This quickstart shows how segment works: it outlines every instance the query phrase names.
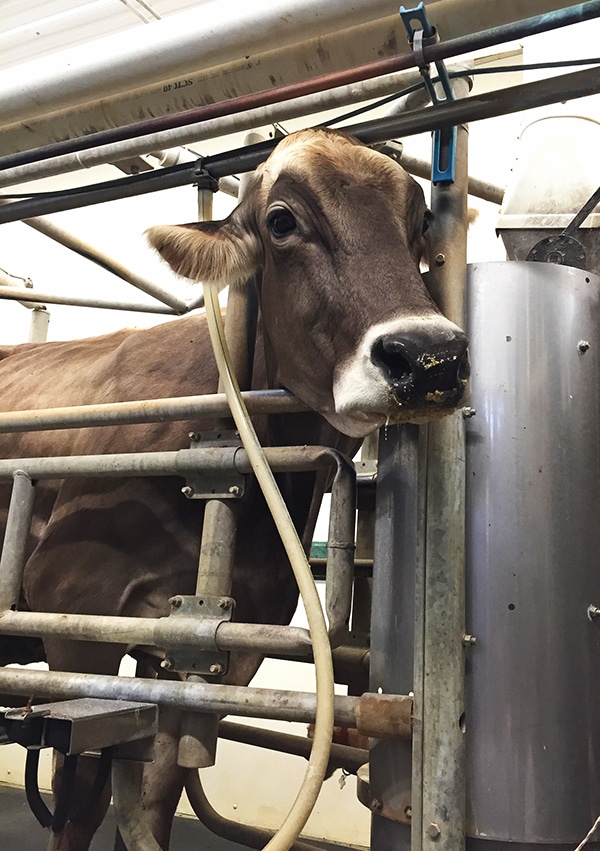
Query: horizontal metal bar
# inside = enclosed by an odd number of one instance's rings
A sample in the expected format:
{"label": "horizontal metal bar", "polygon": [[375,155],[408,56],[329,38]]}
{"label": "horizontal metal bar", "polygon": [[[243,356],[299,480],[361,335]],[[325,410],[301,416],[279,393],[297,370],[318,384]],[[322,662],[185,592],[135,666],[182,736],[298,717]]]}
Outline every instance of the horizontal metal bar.
{"label": "horizontal metal bar", "polygon": [[[186,476],[192,473],[234,471],[243,474],[252,473],[252,466],[244,449],[235,447],[211,447],[182,450],[171,452],[149,452],[97,455],[8,459],[0,460],[0,480],[10,480],[17,471],[26,473],[32,480],[66,478],[174,475]],[[265,447],[264,451],[269,465],[274,472],[300,472],[320,469],[335,463],[339,454],[327,447],[304,446],[300,447]]]}
{"label": "horizontal metal bar", "polygon": [[42,303],[89,307],[94,308],[152,313],[155,314],[178,315],[178,311],[165,305],[136,302],[120,302],[69,295],[64,295],[26,288],[17,288],[0,286],[0,298],[19,301],[27,301],[29,306],[33,306],[33,303]]}
{"label": "horizontal metal bar", "polygon": [[[9,412],[0,413],[0,433],[6,433],[66,428],[97,427],[111,425],[185,420],[206,417],[222,417],[230,414],[225,394],[208,394],[195,396],[126,402]],[[307,406],[288,392],[283,390],[243,391],[242,396],[250,414],[263,414],[301,412],[309,410]]]}
{"label": "horizontal metal bar", "polygon": [[[187,710],[211,713],[298,721],[308,723],[313,722],[316,706],[316,696],[311,693],[192,682],[163,681],[137,678],[11,668],[0,668],[0,692],[56,699],[95,697],[146,702]],[[335,696],[335,724],[342,726],[356,726],[356,709],[359,698]]]}
{"label": "horizontal metal bar", "polygon": [[[233,715],[310,723],[314,721],[317,697],[313,693],[196,682],[163,681],[139,678],[13,668],[0,668],[0,694],[31,696],[58,699],[89,697],[137,701],[175,707],[179,709],[224,715]],[[410,739],[412,724],[412,697],[403,695],[386,695],[366,693],[358,697],[336,695],[334,699],[334,722],[336,726],[351,727],[368,736]]]}
{"label": "horizontal metal bar", "polygon": [[0,634],[43,637],[50,636],[76,640],[152,646],[163,648],[175,645],[194,646],[199,650],[215,648],[215,642],[218,650],[253,650],[265,653],[281,653],[304,656],[311,651],[311,643],[308,631],[297,627],[223,622],[215,629],[215,622],[210,619],[178,617],[144,618],[114,616],[23,612],[7,610],[0,614]]}
{"label": "horizontal metal bar", "polygon": [[[278,731],[225,721],[221,721],[219,728],[219,737],[233,741],[285,753],[301,756],[308,758],[312,745],[312,739]],[[330,754],[330,768],[341,768],[355,775],[360,766],[368,762],[369,754],[367,749],[332,743]]]}

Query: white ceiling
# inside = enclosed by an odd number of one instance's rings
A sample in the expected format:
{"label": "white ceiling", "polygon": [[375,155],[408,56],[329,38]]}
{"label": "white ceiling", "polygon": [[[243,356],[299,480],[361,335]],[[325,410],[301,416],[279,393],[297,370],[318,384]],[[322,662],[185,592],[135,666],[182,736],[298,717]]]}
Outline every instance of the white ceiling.
{"label": "white ceiling", "polygon": [[24,0],[0,0],[0,69],[11,66],[108,35],[160,19],[201,4],[205,0]]}

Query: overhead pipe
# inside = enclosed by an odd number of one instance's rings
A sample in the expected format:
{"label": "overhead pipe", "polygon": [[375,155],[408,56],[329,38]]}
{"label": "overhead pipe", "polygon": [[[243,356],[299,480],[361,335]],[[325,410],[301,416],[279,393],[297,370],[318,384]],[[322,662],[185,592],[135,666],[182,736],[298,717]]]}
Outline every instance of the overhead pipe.
{"label": "overhead pipe", "polygon": [[[147,154],[158,159],[161,166],[168,167],[196,159],[190,150],[175,146],[222,137],[254,127],[266,125],[320,112],[390,94],[412,86],[422,80],[421,74],[415,69],[360,82],[288,101],[257,108],[236,114],[117,142],[0,171],[0,188],[67,173],[140,155]],[[488,181],[469,176],[469,194],[501,205],[504,189]],[[429,179],[431,172],[431,163],[408,155],[399,148],[396,158],[410,174]],[[219,179],[219,190],[234,197],[239,196],[239,180],[225,176]],[[159,147],[166,150],[156,152]]]}
{"label": "overhead pipe", "polygon": [[[3,168],[0,172],[0,188],[91,167],[153,152],[163,148],[169,150],[174,147],[223,137],[230,134],[300,117],[394,93],[419,82],[422,78],[416,69],[408,70],[335,88],[286,101],[256,107],[211,119],[206,119],[190,124],[154,132],[115,142],[97,145],[78,152],[68,153],[11,167]],[[218,190],[237,195],[223,177]],[[164,161],[160,165],[168,166],[180,163],[179,158],[176,162]]]}
{"label": "overhead pipe", "polygon": [[[22,82],[17,93],[9,97],[2,123],[27,122],[29,146],[35,129],[34,115],[51,113],[54,126],[61,126],[57,110],[105,96],[101,110],[70,130],[63,126],[59,135],[84,136],[75,149],[68,140],[39,150],[35,157],[46,156],[97,145],[101,140],[113,141],[176,125],[181,119],[175,114],[182,105],[192,104],[201,111],[188,110],[187,123],[253,107],[259,104],[231,94],[260,92],[263,105],[409,67],[414,64],[395,3],[362,1],[349,6],[336,0],[325,4],[309,0],[284,9],[262,1],[257,12],[254,5],[241,20],[236,9],[236,21],[224,20],[222,7],[216,13],[211,31],[204,25],[212,9],[203,6],[201,22],[190,13],[144,27],[140,33],[124,33],[96,42],[94,52],[87,46],[66,52],[67,71],[54,55],[50,67],[44,58],[12,70],[2,90],[10,92],[16,72]],[[448,45],[492,23],[498,28],[534,11],[544,13],[537,19],[545,30],[586,19],[595,3],[570,4],[565,0],[531,0],[528,4],[518,0],[490,6],[477,0],[438,0],[430,3],[432,18]],[[150,78],[175,93],[154,122],[139,121],[140,114],[157,115],[161,109],[144,110],[144,86]],[[111,118],[121,129],[106,131],[106,137],[90,133],[95,127],[107,125],[106,115],[115,115],[115,99],[120,90],[136,94],[135,108],[125,117]],[[506,41],[544,30],[520,27]],[[323,68],[332,72],[306,81],[307,69],[317,72]],[[253,71],[260,78],[249,86],[243,83]],[[480,48],[477,39],[461,53]],[[201,80],[197,79],[198,64],[207,72]],[[374,55],[388,57],[375,63],[367,61]],[[223,65],[232,54],[238,65]],[[304,40],[309,32],[314,32],[312,43]],[[247,55],[247,44],[253,44],[253,55]],[[267,54],[257,53],[265,43]],[[202,95],[194,94],[202,84]],[[27,160],[16,158],[11,165]],[[288,48],[297,44],[296,54]],[[8,151],[8,139],[1,146]],[[273,87],[279,81],[287,85]]]}
{"label": "overhead pipe", "polygon": [[253,54],[287,46],[334,31],[358,25],[393,14],[396,4],[390,0],[355,0],[350,6],[342,0],[303,0],[291,4],[286,0],[258,0],[245,6],[237,6],[227,15],[220,0],[211,0],[198,9],[189,10],[145,26],[127,30],[55,54],[28,62],[0,73],[0,91],[4,92],[0,116],[3,124],[26,121],[101,98],[112,99],[125,92],[138,90],[148,86],[187,78],[192,71],[220,66],[238,60],[248,53],[250,44]]}
{"label": "overhead pipe", "polygon": [[[560,76],[470,97],[400,116],[394,116],[346,126],[342,129],[366,144],[374,144],[401,136],[414,135],[437,128],[444,128],[563,101],[596,94],[600,89],[600,77],[597,67]],[[158,172],[152,172],[83,189],[74,194],[26,199],[3,205],[0,209],[0,224],[39,214],[66,210],[131,196],[194,183],[205,172],[216,179],[234,173],[252,170],[267,158],[276,143],[270,140],[264,143],[200,159],[197,166],[185,164]],[[600,0],[593,0],[589,5],[597,5],[600,16]]]}

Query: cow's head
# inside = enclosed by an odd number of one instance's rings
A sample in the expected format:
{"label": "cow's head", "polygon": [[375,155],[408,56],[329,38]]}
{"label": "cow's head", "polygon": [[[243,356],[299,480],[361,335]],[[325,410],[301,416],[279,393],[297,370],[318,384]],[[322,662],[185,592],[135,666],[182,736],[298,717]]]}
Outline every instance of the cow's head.
{"label": "cow's head", "polygon": [[426,207],[420,186],[395,162],[338,132],[307,129],[284,138],[257,172],[242,202],[225,221],[151,228],[147,234],[152,244],[177,273],[195,280],[237,286],[256,275],[269,359],[276,364],[276,379],[345,434],[360,437],[386,422],[422,421],[453,409],[461,400],[468,375],[467,343],[464,333],[441,314],[425,289],[419,270],[426,219]]}

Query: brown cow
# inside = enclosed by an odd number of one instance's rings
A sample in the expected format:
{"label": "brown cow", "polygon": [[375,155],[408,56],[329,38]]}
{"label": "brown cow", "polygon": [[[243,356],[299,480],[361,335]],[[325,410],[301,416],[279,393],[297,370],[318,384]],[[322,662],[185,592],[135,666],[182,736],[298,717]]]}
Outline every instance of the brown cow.
{"label": "brown cow", "polygon": [[[359,439],[383,423],[426,419],[454,409],[461,401],[468,370],[465,334],[442,316],[427,294],[419,272],[426,208],[420,187],[398,164],[339,133],[312,129],[286,137],[255,175],[245,198],[226,221],[150,229],[149,239],[176,272],[196,280],[240,284],[255,276],[261,313],[253,380],[255,389],[286,386],[316,412],[288,418],[272,417],[261,425],[261,439],[268,445],[322,444],[353,450]],[[33,610],[158,617],[168,615],[170,595],[193,593],[204,504],[182,498],[180,479],[143,479],[40,482],[24,585],[25,602]],[[0,380],[3,410],[25,409],[216,392],[217,376],[203,316],[194,315],[147,330],[124,331],[89,340],[1,348]],[[289,565],[260,495],[253,489],[241,504],[233,591],[238,621],[287,623],[298,599]],[[0,436],[0,456],[17,457],[186,448],[190,430],[209,429],[210,422],[124,426]],[[157,841],[167,849],[172,816],[186,775],[174,759],[178,717],[173,711],[163,712],[156,764],[147,768],[144,802]],[[44,646],[52,669],[115,674],[125,647],[47,639]],[[312,473],[279,479],[297,529],[308,546],[323,485]],[[94,812],[79,813],[56,839],[57,849],[85,850],[108,802],[103,800]],[[256,656],[239,654],[232,659],[227,682],[247,683],[260,661]],[[86,792],[86,778],[82,775],[77,791]]]}

